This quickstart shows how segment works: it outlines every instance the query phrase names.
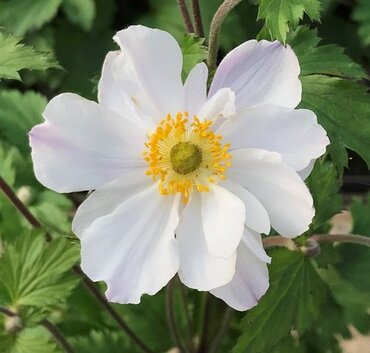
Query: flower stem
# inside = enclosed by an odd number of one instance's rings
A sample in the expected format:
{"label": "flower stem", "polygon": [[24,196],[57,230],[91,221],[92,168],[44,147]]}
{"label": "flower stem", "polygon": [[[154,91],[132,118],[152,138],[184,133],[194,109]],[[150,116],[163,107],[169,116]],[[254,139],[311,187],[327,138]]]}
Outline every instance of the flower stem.
{"label": "flower stem", "polygon": [[9,317],[14,317],[18,316],[18,315],[5,307],[1,306],[0,307],[0,313],[1,313]]}
{"label": "flower stem", "polygon": [[167,290],[166,295],[166,308],[168,325],[174,342],[181,353],[186,353],[188,352],[186,347],[181,337],[175,316],[174,309],[173,297],[174,295],[174,279],[172,279],[168,284],[166,290]]}
{"label": "flower stem", "polygon": [[192,12],[194,20],[195,28],[195,33],[198,37],[203,38],[204,36],[204,31],[203,26],[201,13],[199,4],[199,0],[192,0],[191,4],[192,6]]}
{"label": "flower stem", "polygon": [[[72,268],[75,273],[81,277],[85,286],[88,290],[103,307],[110,315],[122,330],[126,334],[131,338],[144,353],[155,353],[149,348],[148,348],[132,330],[106,299],[102,293],[97,289],[95,285],[82,271],[79,266],[76,265]],[[20,200],[12,189],[0,175],[0,188],[14,206],[30,224],[32,227],[37,229],[42,228],[42,224],[39,221],[29,210],[24,203]],[[46,236],[47,241],[51,241],[51,237],[48,233]]]}
{"label": "flower stem", "polygon": [[48,320],[44,319],[39,322],[39,324],[45,327],[51,334],[54,338],[55,340],[66,353],[75,353],[74,350],[57,326],[56,326]]}
{"label": "flower stem", "polygon": [[314,240],[319,243],[323,243],[327,242],[331,243],[338,242],[350,243],[362,245],[370,247],[370,237],[360,235],[352,234],[348,235],[324,234],[317,234],[319,235],[314,235],[309,238],[310,239]]}
{"label": "flower stem", "polygon": [[226,332],[233,310],[228,306],[227,306],[225,310],[225,312],[222,319],[221,325],[218,332],[215,337],[211,346],[208,352],[209,353],[216,353],[219,348],[223,337]]}
{"label": "flower stem", "polygon": [[194,29],[187,7],[185,0],[177,0],[178,6],[182,17],[185,25],[185,27],[188,33],[194,33]]}
{"label": "flower stem", "polygon": [[[362,245],[370,247],[370,237],[360,235],[352,234],[348,235],[332,234],[317,234],[311,236],[306,240],[308,241],[312,240],[318,243],[333,243],[337,242],[350,243]],[[290,250],[295,251],[299,249],[298,247],[292,239],[288,239],[284,237],[280,236],[268,236],[263,239],[263,244],[265,249],[273,247],[285,247]]]}
{"label": "flower stem", "polygon": [[185,291],[183,286],[181,282],[180,281],[179,286],[182,301],[185,318],[186,329],[189,341],[188,343],[189,351],[192,353],[194,352],[193,337],[193,332],[191,322],[189,315],[188,304]]}
{"label": "flower stem", "polygon": [[216,67],[217,63],[218,43],[219,35],[222,24],[224,20],[230,11],[237,5],[242,1],[240,0],[225,0],[218,9],[215,14],[212,20],[210,28],[209,41],[209,46],[208,58],[207,63],[210,71],[213,71]]}
{"label": "flower stem", "polygon": [[202,325],[202,329],[201,333],[199,346],[197,352],[200,353],[207,352],[208,347],[207,349],[209,334],[209,328],[210,320],[211,308],[210,297],[208,292],[205,292],[204,303],[204,308]]}

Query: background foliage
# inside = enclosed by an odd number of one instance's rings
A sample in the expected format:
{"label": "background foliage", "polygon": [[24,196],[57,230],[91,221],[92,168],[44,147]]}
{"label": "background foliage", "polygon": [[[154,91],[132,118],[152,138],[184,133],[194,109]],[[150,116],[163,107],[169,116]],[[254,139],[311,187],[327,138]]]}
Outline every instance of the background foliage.
{"label": "background foliage", "polygon": [[[186,34],[176,0],[0,0],[0,174],[15,191],[21,200],[43,225],[43,230],[34,230],[0,192],[0,305],[20,316],[15,319],[0,314],[0,353],[55,353],[64,351],[44,324],[46,319],[60,331],[77,353],[123,352],[132,353],[141,351],[86,289],[86,282],[75,272],[79,259],[79,246],[71,233],[70,223],[77,206],[84,198],[83,194],[60,195],[43,188],[33,177],[27,133],[32,126],[42,121],[42,112],[48,100],[60,92],[71,91],[91,99],[96,99],[96,88],[105,54],[115,48],[111,38],[116,31],[132,24],[139,23],[163,29],[172,33],[182,46],[184,57],[184,78],[194,65],[207,57],[206,40]],[[370,197],[366,197],[369,181],[366,167],[370,165],[370,100],[368,91],[370,55],[370,2],[366,0],[244,0],[228,16],[222,28],[220,40],[220,57],[245,40],[253,38],[277,39],[292,46],[300,61],[303,96],[301,106],[315,111],[320,122],[328,132],[331,142],[327,155],[317,162],[313,172],[307,182],[314,197],[317,213],[310,230],[297,240],[300,245],[312,234],[325,233],[330,230],[329,218],[344,209],[349,209],[353,218],[353,233],[370,236]],[[286,249],[271,249],[273,261],[270,267],[271,288],[258,305],[247,313],[231,313],[229,326],[214,351],[236,353],[341,352],[337,337],[350,338],[350,325],[365,334],[370,332],[370,252],[368,248],[345,244],[326,244],[314,259]],[[175,286],[175,315],[179,323],[180,334],[189,340],[189,331],[196,342],[203,338],[204,347],[212,348],[212,338],[217,337],[223,319],[224,305],[214,298],[205,300],[203,294]],[[165,352],[174,346],[167,323],[165,292],[152,297],[145,297],[139,306],[113,306],[117,313],[154,352]],[[206,37],[212,17],[220,4],[220,0],[200,0]]]}

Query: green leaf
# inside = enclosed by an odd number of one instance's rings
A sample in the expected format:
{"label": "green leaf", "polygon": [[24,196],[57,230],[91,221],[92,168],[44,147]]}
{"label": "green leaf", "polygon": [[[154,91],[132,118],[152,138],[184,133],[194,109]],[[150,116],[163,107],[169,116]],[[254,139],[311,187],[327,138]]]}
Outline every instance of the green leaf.
{"label": "green leaf", "polygon": [[56,14],[61,4],[62,0],[34,0],[30,1],[18,0],[12,0],[10,1],[2,1],[0,4],[0,26],[4,27],[9,31],[21,36],[25,34],[29,31],[38,29],[51,20]]}
{"label": "green leaf", "polygon": [[0,345],[0,352],[3,353],[56,353],[60,352],[55,343],[51,340],[50,335],[46,329],[42,327],[36,327],[32,328],[26,328],[21,331],[18,335],[12,338],[7,337],[7,339],[1,340]]}
{"label": "green leaf", "polygon": [[307,183],[314,200],[314,204],[316,212],[311,228],[312,232],[314,232],[328,221],[332,216],[341,211],[342,207],[342,198],[339,193],[340,189],[340,184],[337,179],[337,172],[333,165],[322,160],[318,160],[315,164],[315,166],[307,181]]}
{"label": "green leaf", "polygon": [[341,172],[346,165],[348,157],[345,148],[348,148],[357,152],[370,166],[370,97],[365,87],[349,80],[344,80],[340,78],[321,75],[310,75],[301,77],[303,88],[303,95],[300,107],[310,109],[316,113],[320,124],[324,127],[328,134],[331,144],[328,149],[334,162]]}
{"label": "green leaf", "polygon": [[299,59],[302,76],[313,74],[320,74],[348,78],[361,79],[365,77],[366,75],[363,68],[344,53],[344,49],[333,44],[318,46],[321,40],[316,29],[312,30],[305,26],[299,26],[296,30],[289,33],[287,41],[291,46]]}
{"label": "green leaf", "polygon": [[204,45],[204,38],[199,38],[192,34],[188,34],[183,37],[182,43],[180,43],[183,55],[183,67],[182,76],[184,81],[188,75],[193,67],[207,58],[208,53],[207,49]]}
{"label": "green leaf", "polygon": [[[19,71],[23,69],[34,70],[45,70],[49,68],[58,68],[60,67],[56,61],[50,53],[36,51],[32,47],[20,43],[20,39],[10,35],[7,35],[0,31],[0,78],[20,80]],[[0,15],[1,13],[1,6],[0,8]]]}
{"label": "green leaf", "polygon": [[30,91],[24,93],[14,90],[2,90],[0,93],[0,137],[18,148],[23,155],[29,155],[29,150],[28,133],[32,127],[42,121],[42,113],[46,105],[47,101],[43,96],[37,93]]}
{"label": "green leaf", "polygon": [[305,258],[301,253],[279,249],[273,252],[272,259],[272,264],[270,268],[270,288],[258,305],[246,314],[239,327],[242,334],[232,352],[237,353],[248,352],[259,353],[271,351],[275,344],[289,335],[290,331],[294,328],[301,334],[312,325],[313,321],[319,316],[320,310],[320,305],[324,300],[327,290],[325,283],[320,278],[313,267],[309,259]]}
{"label": "green leaf", "polygon": [[92,331],[88,336],[78,337],[72,340],[72,344],[77,352],[82,353],[91,353],[91,347],[95,347],[93,348],[94,353],[134,353],[138,352],[138,350],[121,333],[113,332],[105,331],[107,332],[96,331]]}
{"label": "green leaf", "polygon": [[285,43],[287,34],[289,31],[289,26],[296,27],[301,19],[302,19],[305,12],[308,15],[312,21],[320,21],[320,0],[258,0],[259,4],[258,19],[265,19],[265,24],[270,33],[271,37]]}
{"label": "green leaf", "polygon": [[364,45],[370,45],[370,2],[367,0],[358,0],[354,10],[352,14],[353,19],[359,23],[358,30],[359,35]]}
{"label": "green leaf", "polygon": [[8,299],[6,304],[17,308],[25,306],[31,306],[34,308],[40,308],[44,311],[48,308],[61,302],[68,296],[77,283],[77,278],[71,274],[70,269],[76,262],[79,256],[79,252],[77,247],[71,246],[64,238],[59,238],[46,243],[44,235],[40,233],[36,234],[27,232],[18,237],[12,244],[8,242],[4,244],[4,253],[0,260],[0,282],[6,294]]}
{"label": "green leaf", "polygon": [[94,0],[63,0],[63,10],[69,20],[73,23],[79,25],[83,29],[87,31],[91,30],[95,18],[96,12],[96,6]]}

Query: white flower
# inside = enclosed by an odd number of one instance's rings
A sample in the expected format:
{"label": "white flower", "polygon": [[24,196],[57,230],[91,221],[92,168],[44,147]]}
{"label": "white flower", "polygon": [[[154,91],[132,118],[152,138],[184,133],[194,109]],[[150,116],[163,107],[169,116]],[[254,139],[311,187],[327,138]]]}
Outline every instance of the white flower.
{"label": "white flower", "polygon": [[177,273],[183,283],[189,287],[211,292],[239,311],[253,307],[268,288],[268,272],[266,263],[271,261],[263,249],[260,233],[268,234],[271,227],[284,236],[294,237],[307,230],[314,214],[312,198],[302,179],[312,170],[314,160],[323,154],[329,142],[313,111],[295,108],[301,100],[301,85],[298,77],[300,70],[296,56],[290,48],[274,42],[252,40],[241,45],[229,53],[220,64],[207,96],[207,66],[202,63],[194,67],[183,86],[181,79],[182,54],[178,44],[169,33],[140,26],[132,26],[113,37],[122,50],[107,54],[99,86],[99,104],[72,94],[61,94],[50,101],[44,113],[45,122],[33,128],[30,135],[35,173],[39,181],[51,189],[62,193],[96,189],[79,208],[73,223],[73,229],[82,242],[82,269],[93,280],[106,282],[108,286],[106,294],[110,301],[122,303],[138,303],[143,293],[155,294]]}

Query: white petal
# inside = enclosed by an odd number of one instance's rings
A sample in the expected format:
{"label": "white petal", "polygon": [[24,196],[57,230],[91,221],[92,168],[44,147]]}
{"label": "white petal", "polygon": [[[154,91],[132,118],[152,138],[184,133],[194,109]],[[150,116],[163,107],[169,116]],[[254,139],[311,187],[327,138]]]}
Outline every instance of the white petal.
{"label": "white petal", "polygon": [[238,111],[254,105],[267,103],[294,108],[298,105],[301,99],[301,84],[298,77],[300,72],[300,68],[297,58],[292,49],[288,46],[284,46],[278,42],[260,41],[251,40],[242,44],[227,54],[220,64],[217,70],[210,89],[210,96],[214,95],[220,88],[227,87],[231,88],[236,94],[236,107]]}
{"label": "white petal", "polygon": [[217,185],[213,185],[209,192],[202,193],[202,211],[204,235],[208,246],[209,252],[214,256],[222,257],[226,259],[233,255],[239,243],[243,233],[244,228],[245,210],[244,204],[239,198],[229,191],[222,187]]}
{"label": "white petal", "polygon": [[[144,106],[149,104],[145,99],[140,91],[138,79],[132,69],[125,57],[120,51],[112,51],[107,54],[103,65],[102,74],[98,87],[98,99],[100,104],[136,123],[147,127],[153,129],[153,122],[147,115],[154,108]],[[117,66],[117,70],[119,74],[114,75],[113,66]],[[136,109],[139,101],[144,108],[145,109]],[[134,97],[139,96],[136,101],[133,100],[129,97]]]}
{"label": "white petal", "polygon": [[150,187],[153,182],[142,170],[134,170],[126,172],[122,177],[111,182],[90,194],[86,200],[79,206],[72,223],[72,229],[76,234],[80,234],[92,224],[96,219],[111,213],[125,200],[133,196],[138,193],[146,187]]}
{"label": "white petal", "polygon": [[156,116],[152,116],[153,119],[158,120],[165,118],[168,113],[175,114],[180,111],[184,111],[184,91],[181,78],[182,64],[182,52],[177,42],[169,33],[159,30],[137,25],[118,32],[114,38],[119,45],[124,55],[127,55],[129,61],[140,83],[140,88],[145,92],[155,108],[155,112]]}
{"label": "white petal", "polygon": [[179,264],[178,245],[174,235],[175,229],[178,224],[178,217],[179,197],[161,196],[158,191],[158,186],[154,184],[122,202],[113,212],[95,220],[82,234],[78,234],[81,240],[81,249],[82,269],[92,280],[97,281],[104,280],[108,286],[106,296],[110,301],[120,303],[139,303],[142,295],[146,293],[151,295],[157,293],[176,274]]}
{"label": "white petal", "polygon": [[242,311],[248,310],[258,304],[259,299],[265,294],[269,286],[269,282],[268,271],[266,263],[255,256],[253,252],[248,247],[243,240],[238,247],[237,256],[237,260],[235,274],[231,282],[219,288],[209,291],[214,295],[224,301],[235,310]]}
{"label": "white petal", "polygon": [[278,152],[282,155],[283,161],[297,171],[301,170],[308,166],[311,160],[319,157],[325,153],[326,146],[329,144],[329,140],[324,129],[317,122],[316,116],[312,111],[304,109],[296,110],[288,108],[271,105],[263,105],[245,111],[237,116],[230,118],[216,131],[223,136],[224,140],[231,142],[231,150],[249,148],[259,148],[274,152]]}
{"label": "white petal", "polygon": [[228,88],[221,89],[214,95],[206,101],[206,102],[197,113],[197,115],[200,119],[215,120],[223,118],[227,118],[231,116],[235,113],[235,96],[233,92]]}
{"label": "white petal", "polygon": [[246,226],[243,236],[243,240],[245,243],[249,248],[260,260],[265,262],[267,263],[271,263],[271,259],[267,254],[263,246],[263,244],[261,234],[247,227]]}
{"label": "white petal", "polygon": [[194,193],[190,202],[184,210],[183,217],[177,230],[176,233],[179,244],[180,254],[180,263],[179,276],[181,280],[186,286],[200,290],[205,291],[218,287],[230,281],[234,274],[235,268],[236,252],[228,259],[212,256],[209,252],[203,229],[202,217],[201,212],[202,207],[200,193]]}
{"label": "white petal", "polygon": [[95,189],[121,176],[125,171],[135,168],[145,168],[146,164],[141,155],[146,137],[146,131],[141,127],[129,121],[113,112],[102,107],[96,103],[85,99],[73,94],[61,94],[50,101],[44,112],[45,122],[34,127],[30,133],[30,142],[32,149],[32,156],[36,177],[41,183],[49,188],[59,192],[68,192]]}
{"label": "white petal", "polygon": [[281,162],[281,156],[277,153],[267,151],[258,149],[245,149],[233,151],[233,164],[228,171],[228,176],[232,179],[246,188],[257,197],[267,211],[273,228],[283,236],[292,237],[298,236],[308,229],[314,215],[313,201],[307,187],[295,171]]}
{"label": "white petal", "polygon": [[270,230],[270,222],[268,214],[266,210],[261,203],[253,194],[243,187],[238,184],[233,182],[230,180],[224,180],[221,185],[233,193],[240,199],[242,200],[245,206],[245,225],[258,232],[262,233],[269,234]]}
{"label": "white petal", "polygon": [[315,160],[311,160],[308,166],[302,170],[299,171],[298,174],[302,179],[303,180],[305,180],[311,173],[313,169],[315,164]]}
{"label": "white petal", "polygon": [[188,76],[184,85],[185,95],[185,105],[186,109],[191,117],[195,115],[205,103],[207,94],[207,89],[208,69],[205,63],[199,63],[192,69]]}

